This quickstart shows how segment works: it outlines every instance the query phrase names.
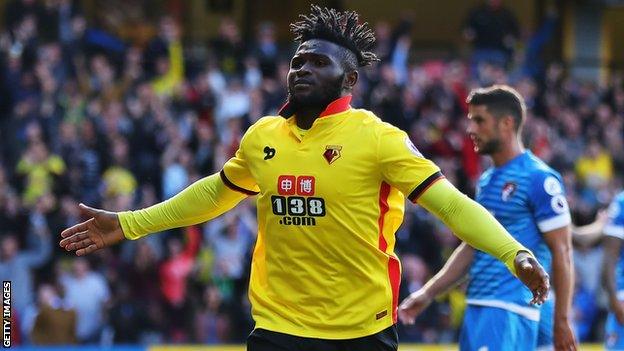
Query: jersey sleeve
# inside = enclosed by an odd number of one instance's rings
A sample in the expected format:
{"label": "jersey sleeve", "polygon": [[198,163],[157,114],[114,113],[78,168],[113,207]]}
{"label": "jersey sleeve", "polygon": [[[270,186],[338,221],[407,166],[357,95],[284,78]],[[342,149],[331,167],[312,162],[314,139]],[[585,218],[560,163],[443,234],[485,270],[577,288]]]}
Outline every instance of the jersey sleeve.
{"label": "jersey sleeve", "polygon": [[517,276],[514,262],[517,255],[520,251],[525,251],[534,256],[531,252],[511,236],[505,228],[482,206],[469,198],[458,190],[447,180],[443,180],[434,183],[418,200],[418,204],[422,206],[448,226],[459,238],[478,250],[485,252],[495,257],[505,264],[512,274]]}
{"label": "jersey sleeve", "polygon": [[226,187],[217,174],[200,179],[171,198],[167,200],[146,208],[134,211],[119,212],[118,217],[124,236],[128,239],[134,240],[149,234],[167,229],[198,224],[214,218],[233,208],[237,204],[246,196],[227,187]]}
{"label": "jersey sleeve", "polygon": [[613,201],[609,207],[608,212],[608,220],[602,232],[606,235],[613,236],[624,240],[624,213],[623,209],[624,203],[624,197],[620,196]]}
{"label": "jersey sleeve", "polygon": [[444,178],[438,166],[423,156],[413,144],[406,133],[389,125],[384,127],[379,139],[378,152],[382,178],[390,185],[398,189],[414,203],[422,193],[437,180]]}
{"label": "jersey sleeve", "polygon": [[225,163],[220,173],[221,178],[226,186],[227,186],[231,189],[250,196],[257,195],[259,192],[259,188],[256,181],[251,173],[247,158],[245,154],[245,147],[250,137],[252,136],[255,125],[250,127],[243,137],[239,147],[234,156]]}
{"label": "jersey sleeve", "polygon": [[539,171],[534,174],[531,182],[530,197],[531,205],[539,230],[543,233],[558,229],[571,224],[571,218],[569,208],[565,194],[564,186],[560,176],[556,173],[545,171]]}

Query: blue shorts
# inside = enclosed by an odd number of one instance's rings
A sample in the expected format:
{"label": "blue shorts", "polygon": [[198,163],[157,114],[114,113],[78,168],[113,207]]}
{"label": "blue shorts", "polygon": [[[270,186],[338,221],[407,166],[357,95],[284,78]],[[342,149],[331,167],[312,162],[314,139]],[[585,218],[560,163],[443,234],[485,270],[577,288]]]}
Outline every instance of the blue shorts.
{"label": "blue shorts", "polygon": [[538,322],[526,318],[516,313],[499,308],[472,305],[468,305],[465,313],[463,325],[461,330],[459,342],[460,350],[465,351],[500,351],[535,350],[537,344],[538,326]]}
{"label": "blue shorts", "polygon": [[624,350],[624,326],[619,324],[614,314],[609,312],[605,326],[605,350],[612,351],[620,351]]}
{"label": "blue shorts", "polygon": [[554,346],[554,299],[550,298],[542,305],[540,315],[540,320],[538,329],[537,346],[537,351],[542,351],[553,350]]}

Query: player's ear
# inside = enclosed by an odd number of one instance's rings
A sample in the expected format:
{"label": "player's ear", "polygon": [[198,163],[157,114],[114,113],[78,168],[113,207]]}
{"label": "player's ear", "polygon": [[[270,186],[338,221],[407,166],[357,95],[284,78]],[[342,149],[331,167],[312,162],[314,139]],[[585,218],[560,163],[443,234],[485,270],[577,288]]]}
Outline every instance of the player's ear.
{"label": "player's ear", "polygon": [[354,86],[357,82],[359,76],[357,70],[352,70],[347,72],[346,72],[344,81],[343,82],[343,88],[347,90],[352,90]]}
{"label": "player's ear", "polygon": [[516,129],[515,125],[515,121],[513,117],[509,115],[503,117],[502,122],[506,130],[515,131]]}

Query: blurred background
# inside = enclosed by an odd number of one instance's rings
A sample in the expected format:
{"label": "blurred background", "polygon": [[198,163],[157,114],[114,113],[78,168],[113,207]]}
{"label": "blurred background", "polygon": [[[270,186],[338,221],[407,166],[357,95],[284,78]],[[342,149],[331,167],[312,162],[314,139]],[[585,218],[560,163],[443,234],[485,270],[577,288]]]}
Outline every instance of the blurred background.
{"label": "blurred background", "polygon": [[[256,226],[254,199],[246,200],[234,210],[206,224],[161,233],[80,259],[58,248],[59,231],[80,221],[78,202],[115,211],[140,208],[167,199],[194,181],[215,172],[234,153],[246,128],[264,115],[274,115],[286,99],[285,79],[294,46],[287,25],[309,10],[309,1],[241,0],[0,0],[0,279],[13,281],[13,345],[77,344],[81,345],[242,344],[253,326],[246,291]],[[466,193],[473,195],[475,181],[488,162],[475,154],[466,132],[466,95],[472,88],[499,83],[512,84],[525,98],[529,109],[524,141],[533,152],[563,174],[575,225],[589,224],[622,187],[624,160],[624,40],[624,0],[551,0],[503,1],[317,0],[316,4],[355,11],[376,30],[379,64],[362,70],[352,105],[368,109],[407,132],[421,152],[436,162],[448,179]],[[404,265],[401,298],[420,287],[442,264],[459,243],[449,230],[419,207],[408,205],[403,226],[397,232],[397,251]],[[577,275],[573,318],[579,341],[602,343],[607,302],[599,278],[603,250],[594,242],[577,242],[574,253]],[[461,286],[433,304],[414,326],[400,326],[400,341],[420,343],[455,343],[465,303]]]}

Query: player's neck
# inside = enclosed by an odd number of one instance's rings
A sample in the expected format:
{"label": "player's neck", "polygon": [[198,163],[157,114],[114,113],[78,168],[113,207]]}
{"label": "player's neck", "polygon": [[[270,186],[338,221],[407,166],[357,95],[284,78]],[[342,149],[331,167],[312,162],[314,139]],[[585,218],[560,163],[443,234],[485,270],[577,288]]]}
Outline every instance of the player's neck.
{"label": "player's neck", "polygon": [[495,167],[499,167],[505,164],[524,152],[525,150],[524,145],[519,141],[515,141],[505,145],[496,153],[491,155],[492,160],[495,166]]}
{"label": "player's neck", "polygon": [[333,99],[324,106],[314,106],[298,107],[295,112],[296,118],[296,123],[299,128],[307,130],[311,128],[315,120],[321,116],[342,112],[350,108],[351,95],[349,91],[343,91],[339,96]]}
{"label": "player's neck", "polygon": [[296,123],[298,127],[305,130],[310,129],[313,123],[319,116],[326,107],[311,107],[309,108],[302,108],[296,111]]}

